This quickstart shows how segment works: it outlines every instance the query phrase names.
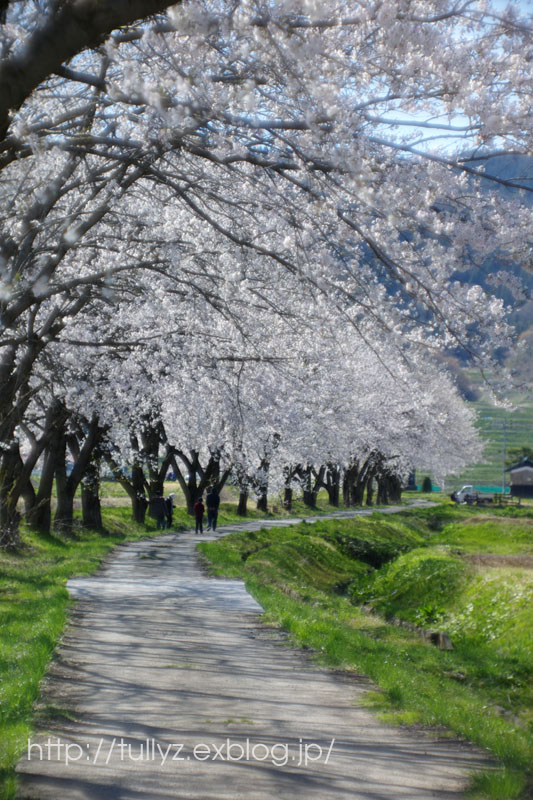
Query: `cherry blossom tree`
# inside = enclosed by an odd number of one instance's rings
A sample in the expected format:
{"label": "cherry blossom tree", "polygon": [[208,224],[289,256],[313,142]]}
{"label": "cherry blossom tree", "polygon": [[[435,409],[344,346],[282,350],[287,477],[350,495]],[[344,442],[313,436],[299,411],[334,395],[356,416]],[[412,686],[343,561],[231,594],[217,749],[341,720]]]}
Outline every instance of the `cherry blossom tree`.
{"label": "cherry blossom tree", "polygon": [[[506,345],[510,340],[501,303],[476,287],[464,287],[453,275],[466,262],[478,262],[499,249],[515,259],[530,257],[531,214],[524,196],[532,187],[518,174],[502,179],[485,166],[493,153],[531,153],[530,21],[513,6],[499,14],[492,4],[463,0],[379,0],[362,4],[309,0],[157,2],[8,2],[0,7],[2,58],[0,65],[0,189],[4,210],[0,224],[0,349],[2,476],[0,491],[0,525],[11,538],[20,486],[20,434],[39,386],[38,374],[51,347],[71,345],[75,364],[89,345],[150,359],[145,330],[142,345],[124,307],[144,294],[157,318],[166,302],[175,305],[185,358],[193,358],[200,331],[187,314],[192,304],[216,309],[248,346],[230,347],[220,358],[288,360],[292,339],[276,357],[261,334],[276,314],[320,335],[324,320],[332,313],[380,359],[389,342],[401,339],[405,348],[460,347],[479,363],[488,364],[495,344]],[[318,463],[303,447],[272,446],[271,432],[262,438],[269,461],[286,457],[285,465]],[[378,450],[381,458],[397,457],[389,445]],[[153,370],[164,380],[165,358]],[[32,453],[48,446],[38,435]],[[131,381],[133,397],[144,382]],[[131,448],[131,417],[125,425]],[[105,312],[119,323],[108,326]]]}

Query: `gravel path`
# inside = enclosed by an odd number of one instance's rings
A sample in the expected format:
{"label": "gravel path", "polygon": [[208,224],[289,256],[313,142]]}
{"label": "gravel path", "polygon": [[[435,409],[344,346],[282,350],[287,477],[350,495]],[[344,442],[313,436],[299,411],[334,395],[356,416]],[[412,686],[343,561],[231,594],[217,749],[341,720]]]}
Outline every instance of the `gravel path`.
{"label": "gravel path", "polygon": [[[213,538],[189,533],[171,534],[118,547],[97,576],[70,580],[67,588],[78,601],[46,682],[45,700],[56,709],[74,709],[76,715],[53,718],[48,729],[32,739],[29,751],[19,763],[20,797],[29,800],[206,800],[292,800],[302,794],[311,800],[450,800],[461,797],[468,772],[486,765],[486,756],[467,745],[383,725],[357,703],[371,684],[365,678],[332,672],[312,664],[306,653],[291,646],[283,635],[260,624],[261,607],[247,594],[241,582],[208,578],[199,567],[195,552],[197,540]],[[217,537],[236,530],[288,525],[298,519],[229,525],[217,531]],[[340,512],[338,516],[352,516],[354,512]]]}

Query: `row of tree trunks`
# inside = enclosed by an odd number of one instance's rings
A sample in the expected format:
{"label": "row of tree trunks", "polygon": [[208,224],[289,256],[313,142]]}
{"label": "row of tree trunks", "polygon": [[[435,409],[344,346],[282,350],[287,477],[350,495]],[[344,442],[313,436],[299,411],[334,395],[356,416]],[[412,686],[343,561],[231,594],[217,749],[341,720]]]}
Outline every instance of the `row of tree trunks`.
{"label": "row of tree trunks", "polygon": [[397,475],[389,473],[379,477],[378,484],[377,503],[385,505],[393,503],[399,503],[401,500],[401,482]]}
{"label": "row of tree trunks", "polygon": [[[96,417],[89,421],[69,413],[61,402],[55,401],[47,411],[42,435],[38,439],[27,431],[30,449],[23,459],[17,440],[3,451],[0,466],[0,547],[12,547],[18,545],[19,501],[23,500],[27,521],[45,532],[52,528],[52,491],[55,480],[57,503],[53,526],[65,534],[72,535],[74,520],[74,497],[81,484],[82,525],[97,529],[103,528],[99,491],[100,460],[104,458],[115,477],[130,497],[133,520],[144,523],[150,498],[163,493],[167,472],[171,466],[183,491],[188,512],[192,514],[195,501],[214,485],[220,493],[230,474],[230,468],[221,469],[219,452],[212,452],[204,465],[197,451],[184,452],[173,449],[168,443],[163,426],[146,419],[138,434],[132,431],[131,442],[134,457],[129,476],[115,459],[113,446],[106,439]],[[366,504],[372,506],[376,482],[378,505],[401,500],[401,482],[382,456],[373,451],[363,463],[353,462],[343,469],[337,464],[297,466],[285,468],[284,506],[291,510],[293,498],[292,482],[297,481],[302,486],[304,503],[314,509],[320,489],[326,489],[330,504],[338,508],[341,495],[346,506],[362,505],[366,492]],[[255,477],[241,480],[238,508],[238,515],[246,516],[250,487],[256,492],[258,509],[266,512],[268,508],[268,481],[270,462],[265,456]],[[34,489],[30,477],[40,457],[42,467],[38,489]],[[72,464],[71,472],[67,471],[67,456]],[[160,458],[161,447],[166,455]]]}
{"label": "row of tree trunks", "polygon": [[[54,527],[68,534],[72,533],[74,495],[91,462],[95,455],[101,433],[96,417],[89,423],[70,417],[60,401],[55,401],[47,411],[42,434],[38,440],[29,430],[25,431],[30,444],[29,453],[22,457],[18,441],[13,439],[11,446],[2,454],[0,482],[0,544],[4,547],[16,546],[19,541],[19,502],[23,500],[26,520],[32,525],[45,532],[49,532],[52,525],[52,491],[55,480],[57,499]],[[89,517],[87,501],[84,506],[88,510],[83,516],[83,524],[93,524],[95,519],[100,519],[98,527],[101,527],[101,516],[96,511],[99,499],[92,502],[92,511]],[[42,457],[42,466],[38,489],[34,489],[31,480],[32,473],[40,457]],[[72,471],[67,475],[67,451],[72,459]],[[67,420],[72,424],[72,431],[66,432]]]}

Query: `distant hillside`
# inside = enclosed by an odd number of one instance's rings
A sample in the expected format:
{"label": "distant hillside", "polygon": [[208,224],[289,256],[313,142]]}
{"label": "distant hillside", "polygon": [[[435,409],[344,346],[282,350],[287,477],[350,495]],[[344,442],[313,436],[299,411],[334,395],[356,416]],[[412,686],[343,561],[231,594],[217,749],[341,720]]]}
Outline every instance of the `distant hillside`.
{"label": "distant hillside", "polygon": [[[513,412],[494,407],[488,399],[481,380],[475,372],[468,370],[464,353],[454,351],[441,356],[441,362],[454,377],[457,386],[463,397],[475,407],[478,417],[478,426],[482,439],[487,441],[484,461],[471,466],[458,475],[449,477],[445,486],[453,488],[469,483],[482,486],[501,487],[503,478],[504,450],[514,447],[528,446],[533,447],[533,300],[518,301],[506,287],[492,285],[491,278],[496,272],[506,271],[518,277],[533,298],[533,256],[527,264],[514,264],[505,253],[494,253],[484,259],[481,265],[473,263],[465,265],[465,269],[456,273],[455,277],[465,283],[480,285],[492,294],[503,299],[510,311],[510,320],[520,334],[519,341],[523,346],[514,352],[507,352],[502,355],[516,382],[529,385],[529,392],[524,388],[521,395],[516,392],[509,398],[517,405],[517,410]],[[487,173],[504,180],[517,182],[533,189],[533,158],[526,156],[503,155],[491,157],[485,161],[469,162],[479,170],[481,163]],[[533,210],[533,194],[514,188],[494,185],[493,189],[506,198],[515,197],[520,193],[521,199]]]}
{"label": "distant hillside", "polygon": [[[518,301],[507,287],[492,284],[491,279],[498,271],[508,272],[519,278],[529,295],[533,298],[533,253],[528,263],[513,263],[506,252],[500,251],[487,256],[481,264],[474,263],[466,264],[464,269],[456,272],[455,277],[464,283],[480,285],[492,294],[504,300],[505,304],[513,307],[510,319],[520,334],[533,324],[533,301]],[[486,173],[499,179],[513,182],[531,188],[531,192],[496,184],[491,185],[491,189],[506,199],[518,198],[530,208],[533,208],[533,158],[525,155],[498,155],[481,162]],[[481,168],[479,160],[468,163],[477,169]]]}
{"label": "distant hillside", "polygon": [[[533,447],[533,394],[521,396],[515,395],[513,401],[517,407],[516,412],[494,407],[485,397],[472,403],[478,415],[478,427],[482,439],[487,442],[484,460],[469,467],[457,476],[449,476],[445,486],[454,488],[464,484],[501,487],[503,478],[504,458],[504,450],[526,446]],[[508,486],[508,475],[505,482]]]}

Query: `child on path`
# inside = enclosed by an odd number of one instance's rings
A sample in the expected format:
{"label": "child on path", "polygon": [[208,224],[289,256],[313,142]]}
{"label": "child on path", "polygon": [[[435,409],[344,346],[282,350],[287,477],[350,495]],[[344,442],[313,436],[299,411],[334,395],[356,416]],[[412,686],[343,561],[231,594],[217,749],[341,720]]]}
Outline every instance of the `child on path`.
{"label": "child on path", "polygon": [[194,505],[193,509],[195,518],[195,534],[203,533],[203,517],[205,509],[204,505],[202,501],[202,496],[200,496]]}
{"label": "child on path", "polygon": [[166,516],[167,528],[171,528],[172,526],[175,494],[171,493],[165,500],[166,508]]}

